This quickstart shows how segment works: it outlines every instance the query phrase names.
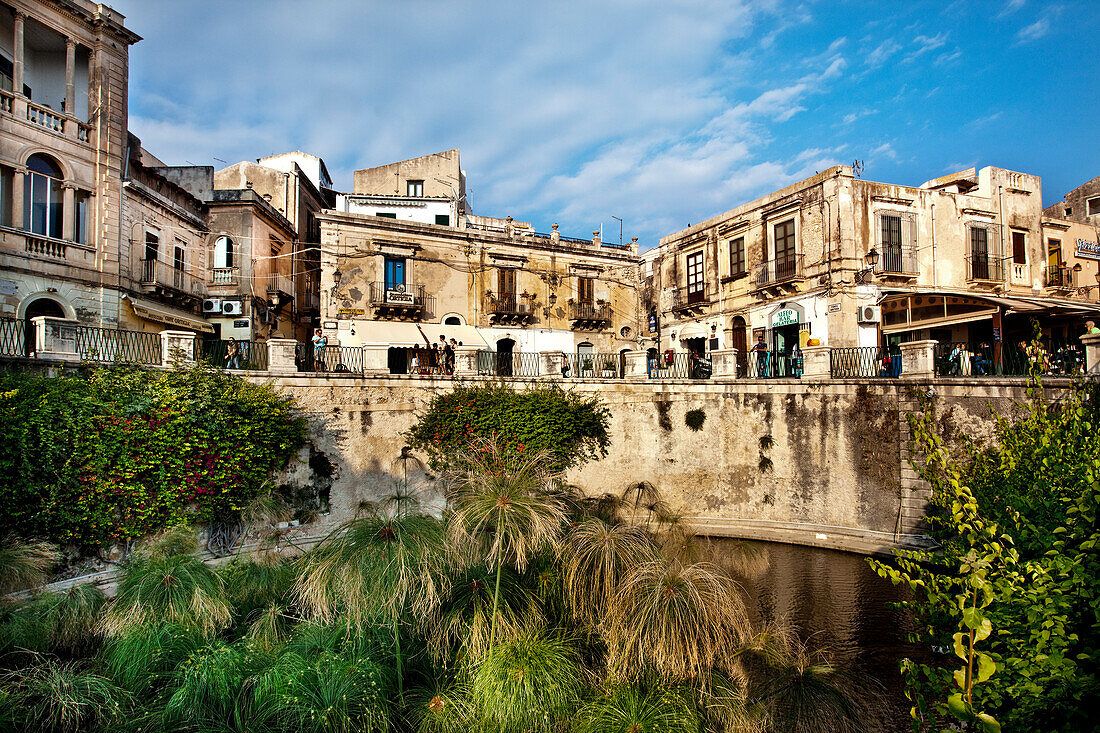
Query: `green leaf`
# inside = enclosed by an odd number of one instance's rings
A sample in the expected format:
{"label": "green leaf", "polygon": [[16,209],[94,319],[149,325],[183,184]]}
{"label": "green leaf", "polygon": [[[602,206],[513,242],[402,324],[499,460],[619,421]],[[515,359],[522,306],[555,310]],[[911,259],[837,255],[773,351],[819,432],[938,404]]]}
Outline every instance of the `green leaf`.
{"label": "green leaf", "polygon": [[959,719],[965,721],[969,721],[973,717],[967,704],[963,699],[962,693],[956,693],[951,695],[947,698],[948,710]]}
{"label": "green leaf", "polygon": [[1000,733],[1001,727],[999,723],[991,716],[985,713],[978,713],[976,717],[980,724],[983,733]]}
{"label": "green leaf", "polygon": [[976,682],[980,683],[986,681],[993,675],[996,670],[996,665],[992,657],[984,653],[979,652],[977,655],[977,669]]}

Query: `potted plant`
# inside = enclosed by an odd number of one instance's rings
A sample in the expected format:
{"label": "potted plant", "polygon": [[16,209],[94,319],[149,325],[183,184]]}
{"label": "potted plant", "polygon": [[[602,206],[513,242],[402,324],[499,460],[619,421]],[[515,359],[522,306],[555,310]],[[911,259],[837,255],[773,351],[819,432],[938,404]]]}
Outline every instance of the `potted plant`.
{"label": "potted plant", "polygon": [[614,377],[616,373],[616,368],[615,363],[613,359],[607,359],[603,366],[603,377]]}
{"label": "potted plant", "polygon": [[593,372],[593,360],[589,357],[585,357],[582,362],[582,374],[589,376],[592,376]]}

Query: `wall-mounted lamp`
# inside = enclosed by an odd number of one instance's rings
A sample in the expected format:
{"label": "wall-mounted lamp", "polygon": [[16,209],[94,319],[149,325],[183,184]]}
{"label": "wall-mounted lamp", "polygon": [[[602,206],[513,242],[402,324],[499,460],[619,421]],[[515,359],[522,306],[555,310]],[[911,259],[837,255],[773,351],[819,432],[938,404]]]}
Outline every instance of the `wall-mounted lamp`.
{"label": "wall-mounted lamp", "polygon": [[550,293],[548,300],[549,304],[552,306],[556,303],[557,299],[557,297],[555,293]]}
{"label": "wall-mounted lamp", "polygon": [[865,256],[865,261],[869,269],[874,269],[877,265],[879,261],[879,254],[876,248],[872,247]]}

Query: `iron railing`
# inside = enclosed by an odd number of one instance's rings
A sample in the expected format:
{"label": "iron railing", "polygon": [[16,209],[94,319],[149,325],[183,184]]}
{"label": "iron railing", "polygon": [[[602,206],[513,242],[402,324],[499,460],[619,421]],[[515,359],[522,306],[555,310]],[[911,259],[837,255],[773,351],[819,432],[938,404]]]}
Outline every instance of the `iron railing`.
{"label": "iron railing", "polygon": [[901,352],[897,350],[891,350],[873,347],[851,347],[831,348],[830,353],[830,377],[835,378],[896,378],[901,374],[902,368]]}
{"label": "iron railing", "polygon": [[456,357],[453,351],[448,353],[442,349],[438,349],[434,348],[420,347],[407,349],[407,373],[422,375],[452,375],[455,370],[455,363]]}
{"label": "iron railing", "polygon": [[266,371],[268,367],[268,344],[263,342],[240,340],[235,341],[237,348],[237,353],[235,357],[229,354],[229,341],[217,339],[203,339],[198,345],[198,353],[197,358],[213,366],[222,368],[247,370]]}
{"label": "iron railing", "polygon": [[753,350],[748,353],[747,379],[800,378],[803,372],[803,358],[798,351],[787,352],[781,351],[773,351]]}
{"label": "iron railing", "polygon": [[479,375],[488,376],[513,377],[529,378],[539,376],[541,357],[540,353],[510,352],[496,352],[489,350],[482,350],[477,352],[477,371]]}
{"label": "iron railing", "polygon": [[141,284],[146,285],[158,285],[171,288],[180,292],[198,296],[205,296],[205,284],[198,278],[185,271],[165,262],[153,259],[144,259],[140,261],[141,267]]}
{"label": "iron railing", "polygon": [[[2,318],[0,322],[0,356],[26,356],[31,349],[27,349],[28,335],[28,325],[27,321],[10,318]],[[33,341],[33,330],[29,338]],[[33,343],[29,344],[33,347]]]}
{"label": "iron railing", "polygon": [[486,297],[486,311],[491,314],[512,315],[534,315],[534,307],[530,298],[525,298],[514,293],[502,293]]}
{"label": "iron railing", "polygon": [[410,311],[419,311],[424,317],[431,317],[434,313],[434,296],[427,295],[423,285],[404,284],[380,282],[371,282],[370,287],[370,302],[373,306]]}
{"label": "iron railing", "polygon": [[879,260],[875,268],[876,273],[892,274],[919,275],[919,264],[916,247],[909,245],[907,246],[883,246],[879,253]]}
{"label": "iron railing", "polygon": [[647,375],[649,379],[663,380],[670,379],[705,379],[711,376],[711,362],[695,357],[691,352],[675,352],[671,354],[667,352],[661,352],[655,356],[647,359]]}
{"label": "iron railing", "polygon": [[151,365],[162,363],[162,341],[159,333],[141,332],[77,325],[76,329],[76,350],[80,358],[85,361],[105,363],[122,362]]}
{"label": "iron railing", "polygon": [[706,282],[700,282],[677,288],[673,291],[673,309],[686,308],[698,304],[704,304],[709,303],[708,290]]}
{"label": "iron railing", "polygon": [[1063,265],[1049,265],[1045,267],[1044,278],[1044,284],[1046,288],[1065,289],[1069,289],[1074,287],[1074,272],[1073,268]]}
{"label": "iron railing", "polygon": [[1007,258],[1001,258],[988,255],[974,255],[966,257],[968,280],[978,280],[1004,282],[1005,278]]}
{"label": "iron railing", "polygon": [[564,367],[569,367],[561,376],[576,378],[590,378],[619,379],[624,376],[625,366],[620,355],[615,353],[579,352],[565,354]]}
{"label": "iron railing", "polygon": [[611,307],[608,303],[574,302],[570,304],[570,319],[576,321],[596,321],[609,322],[611,318]]}
{"label": "iron railing", "polygon": [[[942,377],[1023,376],[1028,375],[1032,358],[1027,347],[1023,350],[1017,347],[999,344],[995,347],[989,343],[943,342],[936,345],[935,354],[935,374]],[[1036,355],[1035,361],[1040,364],[1045,361],[1044,357]]]}
{"label": "iron railing", "polygon": [[761,263],[755,268],[755,283],[757,287],[764,287],[803,277],[803,256],[801,252]]}

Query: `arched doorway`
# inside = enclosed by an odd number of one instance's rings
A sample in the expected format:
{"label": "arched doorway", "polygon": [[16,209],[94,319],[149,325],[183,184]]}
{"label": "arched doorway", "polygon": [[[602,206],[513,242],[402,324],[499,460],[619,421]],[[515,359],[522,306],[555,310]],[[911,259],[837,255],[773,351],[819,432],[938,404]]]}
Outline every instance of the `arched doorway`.
{"label": "arched doorway", "polygon": [[732,323],[732,348],[737,350],[737,357],[738,375],[741,376],[747,374],[748,362],[748,340],[747,325],[743,317],[739,316],[734,316]]}
{"label": "arched doorway", "polygon": [[628,349],[621,349],[619,353],[619,372],[618,376],[625,379],[627,368],[626,364],[627,360],[627,355],[630,350]]}
{"label": "arched doorway", "polygon": [[34,354],[36,343],[34,325],[31,319],[43,316],[61,318],[65,318],[65,312],[61,304],[50,298],[40,297],[30,302],[26,307],[24,314],[24,326],[23,353],[27,356]]}
{"label": "arched doorway", "polygon": [[657,348],[648,348],[646,354],[647,375],[651,378],[657,378],[658,374],[658,358],[659,352]]}
{"label": "arched doorway", "polygon": [[510,338],[503,338],[497,341],[497,354],[496,375],[504,377],[511,377],[514,373],[513,365],[514,351],[517,342]]}

